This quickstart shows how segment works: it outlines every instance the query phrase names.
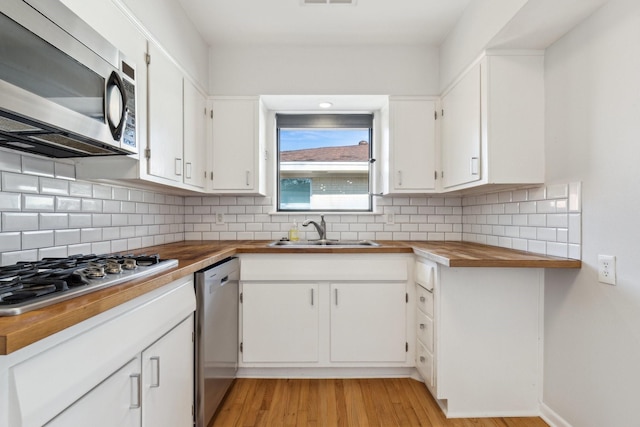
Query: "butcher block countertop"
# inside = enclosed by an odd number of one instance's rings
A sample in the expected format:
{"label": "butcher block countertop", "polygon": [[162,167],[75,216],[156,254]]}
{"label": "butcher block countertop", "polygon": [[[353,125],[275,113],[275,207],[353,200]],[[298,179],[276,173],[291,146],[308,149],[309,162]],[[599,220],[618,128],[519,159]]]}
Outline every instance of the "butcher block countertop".
{"label": "butcher block countertop", "polygon": [[316,248],[268,247],[266,241],[185,241],[138,249],[132,253],[158,253],[162,259],[176,259],[180,262],[177,267],[146,277],[104,289],[16,316],[0,317],[0,355],[7,355],[46,337],[165,285],[233,255],[246,253],[414,253],[449,267],[567,268],[581,268],[581,261],[543,256],[524,252],[472,243],[454,242],[380,241],[381,246],[338,248],[334,247]]}

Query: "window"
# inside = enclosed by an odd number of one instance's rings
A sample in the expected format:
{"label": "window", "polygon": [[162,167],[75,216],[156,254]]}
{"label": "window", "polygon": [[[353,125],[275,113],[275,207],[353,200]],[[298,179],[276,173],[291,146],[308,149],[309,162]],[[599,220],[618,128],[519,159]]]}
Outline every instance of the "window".
{"label": "window", "polygon": [[277,128],[278,190],[277,201],[278,211],[372,211],[372,199],[370,190],[371,178],[372,138],[373,114],[276,114]]}

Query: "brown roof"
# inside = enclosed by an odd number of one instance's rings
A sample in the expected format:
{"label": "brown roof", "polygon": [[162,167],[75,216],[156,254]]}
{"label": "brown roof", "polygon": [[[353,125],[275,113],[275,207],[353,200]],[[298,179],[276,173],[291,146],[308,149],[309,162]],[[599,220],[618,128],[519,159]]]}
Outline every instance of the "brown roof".
{"label": "brown roof", "polygon": [[369,160],[369,145],[366,141],[362,141],[357,145],[318,148],[287,151],[280,152],[280,162],[309,161],[358,161],[360,162]]}

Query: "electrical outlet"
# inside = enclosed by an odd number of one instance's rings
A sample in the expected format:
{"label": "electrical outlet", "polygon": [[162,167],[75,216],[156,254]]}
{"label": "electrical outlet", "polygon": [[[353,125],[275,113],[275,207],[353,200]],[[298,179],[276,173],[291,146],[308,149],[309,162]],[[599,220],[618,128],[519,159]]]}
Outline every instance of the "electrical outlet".
{"label": "electrical outlet", "polygon": [[216,223],[217,225],[221,225],[224,224],[224,214],[222,213],[216,213],[215,215]]}
{"label": "electrical outlet", "polygon": [[598,255],[598,278],[599,282],[614,285],[616,285],[616,267],[615,256],[607,255]]}
{"label": "electrical outlet", "polygon": [[386,216],[386,223],[387,225],[391,225],[395,224],[395,222],[394,213],[388,213]]}

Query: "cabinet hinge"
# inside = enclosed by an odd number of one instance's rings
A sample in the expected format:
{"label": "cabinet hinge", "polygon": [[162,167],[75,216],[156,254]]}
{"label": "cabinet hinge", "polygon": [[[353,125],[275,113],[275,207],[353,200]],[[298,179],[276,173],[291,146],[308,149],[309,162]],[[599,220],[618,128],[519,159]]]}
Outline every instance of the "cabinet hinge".
{"label": "cabinet hinge", "polygon": [[437,120],[437,111],[434,111],[434,120]]}
{"label": "cabinet hinge", "polygon": [[444,111],[442,108],[441,113],[441,117],[444,117]]}
{"label": "cabinet hinge", "polygon": [[437,171],[434,171],[434,180],[437,180],[438,178],[438,176]]}
{"label": "cabinet hinge", "polygon": [[408,293],[405,293],[405,302],[407,303],[409,302],[409,298]]}
{"label": "cabinet hinge", "polygon": [[241,291],[239,298],[240,303],[243,303],[243,294]]}
{"label": "cabinet hinge", "polygon": [[409,350],[409,346],[407,341],[405,344],[405,352],[408,352]]}
{"label": "cabinet hinge", "polygon": [[147,65],[150,65],[151,61],[151,57],[150,54],[146,53],[145,56],[145,61]]}
{"label": "cabinet hinge", "polygon": [[151,151],[150,148],[146,148],[144,154],[145,152],[145,157],[146,159],[150,159],[151,155]]}
{"label": "cabinet hinge", "polygon": [[240,351],[242,354],[243,350],[243,342],[241,342],[240,345]]}
{"label": "cabinet hinge", "polygon": [[204,114],[206,117],[207,113],[207,109],[205,106],[204,110]]}
{"label": "cabinet hinge", "polygon": [[210,118],[213,119],[213,110],[210,110]]}

